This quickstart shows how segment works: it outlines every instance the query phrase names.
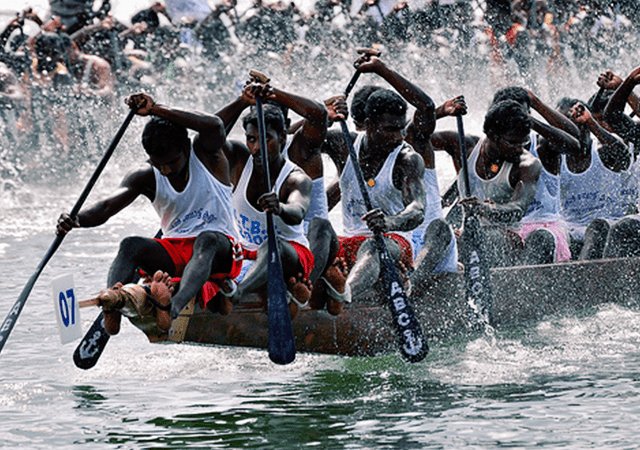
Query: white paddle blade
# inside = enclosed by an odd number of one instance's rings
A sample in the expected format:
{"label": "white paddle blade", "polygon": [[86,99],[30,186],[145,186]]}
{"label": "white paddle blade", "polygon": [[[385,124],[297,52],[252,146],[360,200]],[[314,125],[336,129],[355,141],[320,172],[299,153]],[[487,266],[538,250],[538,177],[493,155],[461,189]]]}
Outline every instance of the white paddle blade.
{"label": "white paddle blade", "polygon": [[79,303],[76,297],[72,274],[68,274],[56,278],[52,280],[52,291],[54,308],[62,345],[78,339],[83,336],[81,324]]}

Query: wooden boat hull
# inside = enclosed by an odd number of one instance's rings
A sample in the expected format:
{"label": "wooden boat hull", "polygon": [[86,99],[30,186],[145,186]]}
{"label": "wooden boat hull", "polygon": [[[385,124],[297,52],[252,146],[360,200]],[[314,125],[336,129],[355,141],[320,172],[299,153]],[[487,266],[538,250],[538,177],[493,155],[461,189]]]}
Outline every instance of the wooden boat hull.
{"label": "wooden boat hull", "polygon": [[[628,306],[637,305],[640,294],[640,258],[617,259],[534,266],[524,266],[491,270],[494,296],[493,316],[496,327],[520,324],[556,314],[568,314],[604,303],[619,303]],[[372,293],[347,305],[339,316],[331,316],[325,311],[302,309],[293,324],[297,350],[303,352],[356,356],[372,356],[396,350],[396,341],[390,313],[384,300]],[[215,345],[267,348],[268,333],[267,314],[261,307],[257,296],[252,296],[237,306],[231,314],[224,316],[196,309],[190,317],[183,337],[184,342]],[[468,310],[464,294],[464,282],[461,274],[440,274],[429,285],[420,287],[420,295],[412,299],[414,307],[427,338],[431,341],[468,331],[466,318]]]}

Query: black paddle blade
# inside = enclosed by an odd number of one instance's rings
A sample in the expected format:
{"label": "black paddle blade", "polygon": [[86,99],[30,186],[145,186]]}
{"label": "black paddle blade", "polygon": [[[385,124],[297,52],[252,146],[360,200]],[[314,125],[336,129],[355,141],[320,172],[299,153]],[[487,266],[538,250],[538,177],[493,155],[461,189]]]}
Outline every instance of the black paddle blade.
{"label": "black paddle blade", "polygon": [[106,332],[104,324],[104,314],[101,312],[74,352],[73,357],[74,362],[77,367],[86,370],[94,367],[101,355],[111,335]]}
{"label": "black paddle blade", "polygon": [[380,253],[381,273],[386,290],[389,294],[389,305],[392,315],[397,338],[401,354],[408,362],[415,363],[424,359],[427,355],[429,350],[428,345],[409,299],[404,291],[402,279],[396,269],[395,264],[384,243],[382,235],[375,236]]}
{"label": "black paddle blade", "polygon": [[294,334],[287,299],[287,288],[284,281],[282,267],[275,243],[271,238],[269,244],[268,294],[268,302],[269,358],[276,364],[286,364],[290,363],[295,359],[296,351]]}
{"label": "black paddle blade", "polygon": [[479,221],[476,217],[469,215],[464,219],[464,227],[462,235],[462,259],[465,269],[464,273],[467,301],[471,311],[471,322],[472,326],[485,326],[492,324],[492,309],[493,295],[490,274],[485,255],[481,245],[482,241],[482,235]]}

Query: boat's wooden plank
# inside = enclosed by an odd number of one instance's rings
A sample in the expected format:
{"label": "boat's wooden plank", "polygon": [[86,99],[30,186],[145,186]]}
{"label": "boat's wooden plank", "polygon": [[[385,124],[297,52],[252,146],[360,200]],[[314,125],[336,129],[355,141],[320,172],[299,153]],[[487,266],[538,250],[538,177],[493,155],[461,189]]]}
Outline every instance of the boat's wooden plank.
{"label": "boat's wooden plank", "polygon": [[[640,258],[630,258],[534,266],[524,266],[491,270],[494,293],[493,316],[497,327],[518,324],[556,314],[572,313],[583,308],[611,302],[635,305],[640,301]],[[293,323],[297,349],[302,352],[369,356],[395,350],[395,339],[390,311],[381,300],[370,294],[349,304],[339,316],[331,316],[325,311],[302,310]],[[207,344],[267,348],[267,315],[253,295],[241,304],[228,317],[197,310],[191,318],[184,341]],[[432,340],[457,334],[466,329],[467,309],[462,274],[441,274],[426,286],[414,287],[412,300],[427,339]]]}
{"label": "boat's wooden plank", "polygon": [[640,292],[640,258],[626,258],[625,259],[605,260],[499,269],[492,270],[492,280],[496,288],[493,312],[496,323],[506,325],[541,319],[546,316],[561,313],[571,313],[584,308],[611,302],[633,305],[638,303],[638,296]]}

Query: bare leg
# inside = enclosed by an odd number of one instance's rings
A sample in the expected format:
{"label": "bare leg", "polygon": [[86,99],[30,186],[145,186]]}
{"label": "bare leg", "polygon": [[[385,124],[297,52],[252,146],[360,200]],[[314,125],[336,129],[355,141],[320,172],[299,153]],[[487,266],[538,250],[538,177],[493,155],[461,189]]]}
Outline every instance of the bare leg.
{"label": "bare leg", "polygon": [[169,255],[162,245],[153,239],[133,236],[123,239],[120,245],[118,253],[110,268],[108,279],[108,286],[112,286],[119,282],[125,284],[137,281],[136,276],[137,269],[141,268],[149,274],[155,273],[158,270],[174,274],[175,270],[175,266]]}
{"label": "bare leg", "polygon": [[[113,286],[117,283],[127,284],[136,281],[136,273],[138,268],[141,268],[148,273],[153,273],[158,269],[172,273],[175,269],[175,265],[162,245],[152,239],[134,236],[125,238],[121,241],[118,253],[111,265],[108,276],[107,286]],[[105,329],[111,335],[118,334],[120,330],[121,314],[118,310],[108,311],[104,311],[105,323]]]}
{"label": "bare leg", "polygon": [[584,245],[580,253],[578,260],[583,261],[587,260],[600,259],[602,258],[607,237],[610,228],[608,223],[603,219],[594,219],[586,229]]}
{"label": "bare leg", "polygon": [[231,270],[232,252],[232,247],[231,242],[227,236],[217,232],[203,232],[196,239],[194,243],[193,256],[185,268],[180,284],[179,291],[171,298],[171,316],[175,318],[187,304],[200,290],[212,273],[227,273]]}
{"label": "bare leg", "polygon": [[640,255],[640,221],[635,218],[623,218],[613,225],[609,231],[604,250],[603,258],[612,258],[635,257]]}
{"label": "bare leg", "polygon": [[[361,246],[358,251],[355,265],[351,270],[347,278],[347,282],[350,286],[353,297],[356,297],[372,287],[377,281],[380,275],[380,260],[376,244],[374,238],[366,240]],[[401,252],[398,244],[393,240],[389,238],[384,238],[388,250],[392,258],[396,263],[400,260]]]}
{"label": "bare leg", "polygon": [[523,263],[528,265],[549,264],[553,263],[556,250],[556,246],[555,239],[552,233],[544,229],[539,229],[530,233],[525,240],[525,248],[523,256]]}
{"label": "bare leg", "polygon": [[311,251],[314,256],[314,267],[309,277],[311,284],[315,284],[319,278],[327,269],[334,260],[339,248],[339,243],[338,238],[331,224],[328,220],[317,217],[310,222],[308,236]]}
{"label": "bare leg", "polygon": [[[269,274],[268,249],[268,243],[265,241],[258,249],[256,260],[249,269],[242,281],[238,284],[236,292],[233,298],[237,300],[241,299],[244,295],[257,289],[267,283]],[[303,271],[296,251],[292,245],[278,237],[278,246],[285,280],[289,280],[296,277]]]}
{"label": "bare leg", "polygon": [[451,241],[452,233],[448,225],[444,220],[436,219],[430,223],[425,231],[424,246],[418,254],[415,262],[416,268],[409,278],[412,286],[420,286],[431,276],[438,265],[446,257]]}
{"label": "bare leg", "polygon": [[[344,294],[347,287],[346,281],[347,281],[348,272],[346,268],[346,265],[343,260],[339,260],[327,268],[324,275],[325,280],[338,292]],[[333,315],[338,315],[343,309],[344,305],[344,301],[339,301],[330,296],[327,296],[326,303],[328,312]]]}

